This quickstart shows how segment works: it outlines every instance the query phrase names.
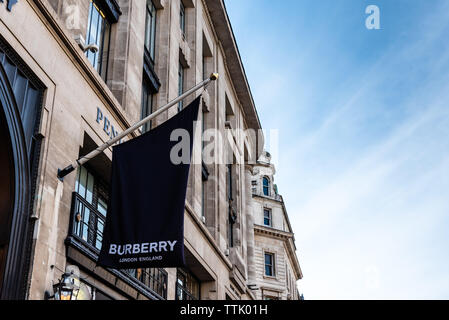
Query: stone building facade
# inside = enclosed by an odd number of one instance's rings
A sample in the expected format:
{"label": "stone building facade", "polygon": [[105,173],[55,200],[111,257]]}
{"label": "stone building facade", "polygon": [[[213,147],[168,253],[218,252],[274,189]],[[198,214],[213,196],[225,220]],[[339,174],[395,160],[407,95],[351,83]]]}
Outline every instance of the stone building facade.
{"label": "stone building facade", "polygon": [[299,294],[296,284],[303,276],[297,256],[294,235],[282,196],[278,192],[278,188],[274,182],[275,168],[271,161],[271,156],[268,152],[264,152],[253,167],[252,186],[252,195],[253,201],[252,205],[254,234],[254,273],[249,275],[252,281],[257,287],[256,295],[257,299],[294,300],[298,300],[302,298]]}
{"label": "stone building facade", "polygon": [[[260,130],[261,126],[223,0],[21,0],[0,2],[0,95],[1,109],[0,164],[8,170],[1,173],[0,252],[0,293],[2,299],[45,299],[52,295],[54,286],[68,266],[79,267],[81,280],[94,299],[260,299],[250,280],[257,251],[257,238],[251,225],[254,199],[251,193],[252,164],[262,154],[263,136],[235,130],[229,135],[229,129]],[[175,114],[198,95],[202,93],[202,110],[197,128],[204,133],[213,128],[224,137],[224,142],[215,138],[207,141],[213,146],[212,161],[203,161],[201,133],[195,141],[185,209],[185,240],[186,268],[122,270],[111,270],[96,266],[107,209],[112,150],[108,150],[61,181],[57,177],[58,170],[107,141],[209,76],[213,72],[219,72],[220,78],[123,140],[128,140],[159,125]]]}

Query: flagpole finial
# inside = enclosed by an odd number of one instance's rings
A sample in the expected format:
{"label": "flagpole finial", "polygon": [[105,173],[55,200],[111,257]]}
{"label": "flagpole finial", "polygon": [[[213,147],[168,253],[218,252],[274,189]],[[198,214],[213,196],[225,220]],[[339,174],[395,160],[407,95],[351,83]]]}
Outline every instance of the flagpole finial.
{"label": "flagpole finial", "polygon": [[219,78],[219,74],[217,73],[212,73],[210,77],[210,80],[214,81],[218,79]]}

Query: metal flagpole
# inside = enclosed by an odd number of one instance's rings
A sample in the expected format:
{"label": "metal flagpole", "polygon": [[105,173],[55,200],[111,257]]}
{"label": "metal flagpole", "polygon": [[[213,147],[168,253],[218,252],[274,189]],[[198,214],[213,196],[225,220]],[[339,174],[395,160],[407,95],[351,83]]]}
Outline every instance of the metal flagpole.
{"label": "metal flagpole", "polygon": [[75,161],[64,169],[58,169],[58,178],[62,181],[64,177],[71,173],[76,169],[103,152],[106,149],[110,147],[120,140],[124,137],[133,132],[139,128],[143,125],[167,110],[190,95],[211,82],[218,79],[218,73],[213,73],[210,78],[203,81],[184,93],[161,108],[135,124],[126,130],[104,144],[100,146],[95,150]]}

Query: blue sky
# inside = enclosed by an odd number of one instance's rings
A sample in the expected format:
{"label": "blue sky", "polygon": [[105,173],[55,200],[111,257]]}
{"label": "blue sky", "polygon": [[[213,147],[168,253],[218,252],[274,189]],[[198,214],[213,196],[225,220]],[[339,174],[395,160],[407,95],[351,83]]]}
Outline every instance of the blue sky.
{"label": "blue sky", "polygon": [[[278,158],[276,182],[284,199],[295,232],[298,254],[304,275],[298,286],[307,299],[449,299],[449,0],[342,0],[287,0],[279,1],[257,0],[227,0],[225,1],[263,128],[279,130]],[[368,30],[365,26],[365,7],[376,4],[380,10],[380,30]]]}

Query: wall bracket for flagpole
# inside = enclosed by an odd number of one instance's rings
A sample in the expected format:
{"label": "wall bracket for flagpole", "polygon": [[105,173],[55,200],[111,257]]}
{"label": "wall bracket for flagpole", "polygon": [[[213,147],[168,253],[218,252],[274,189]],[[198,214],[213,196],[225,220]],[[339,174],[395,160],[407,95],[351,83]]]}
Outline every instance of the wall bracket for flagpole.
{"label": "wall bracket for flagpole", "polygon": [[213,73],[209,78],[203,81],[190,89],[178,97],[162,107],[158,110],[148,116],[135,124],[112,139],[108,141],[91,152],[85,156],[80,158],[68,166],[63,169],[58,169],[57,176],[59,180],[63,181],[64,177],[74,171],[79,167],[100,154],[106,149],[110,147],[116,143],[129,134],[135,131],[142,126],[184,99],[210,83],[210,82],[215,81],[219,78],[219,73]]}

